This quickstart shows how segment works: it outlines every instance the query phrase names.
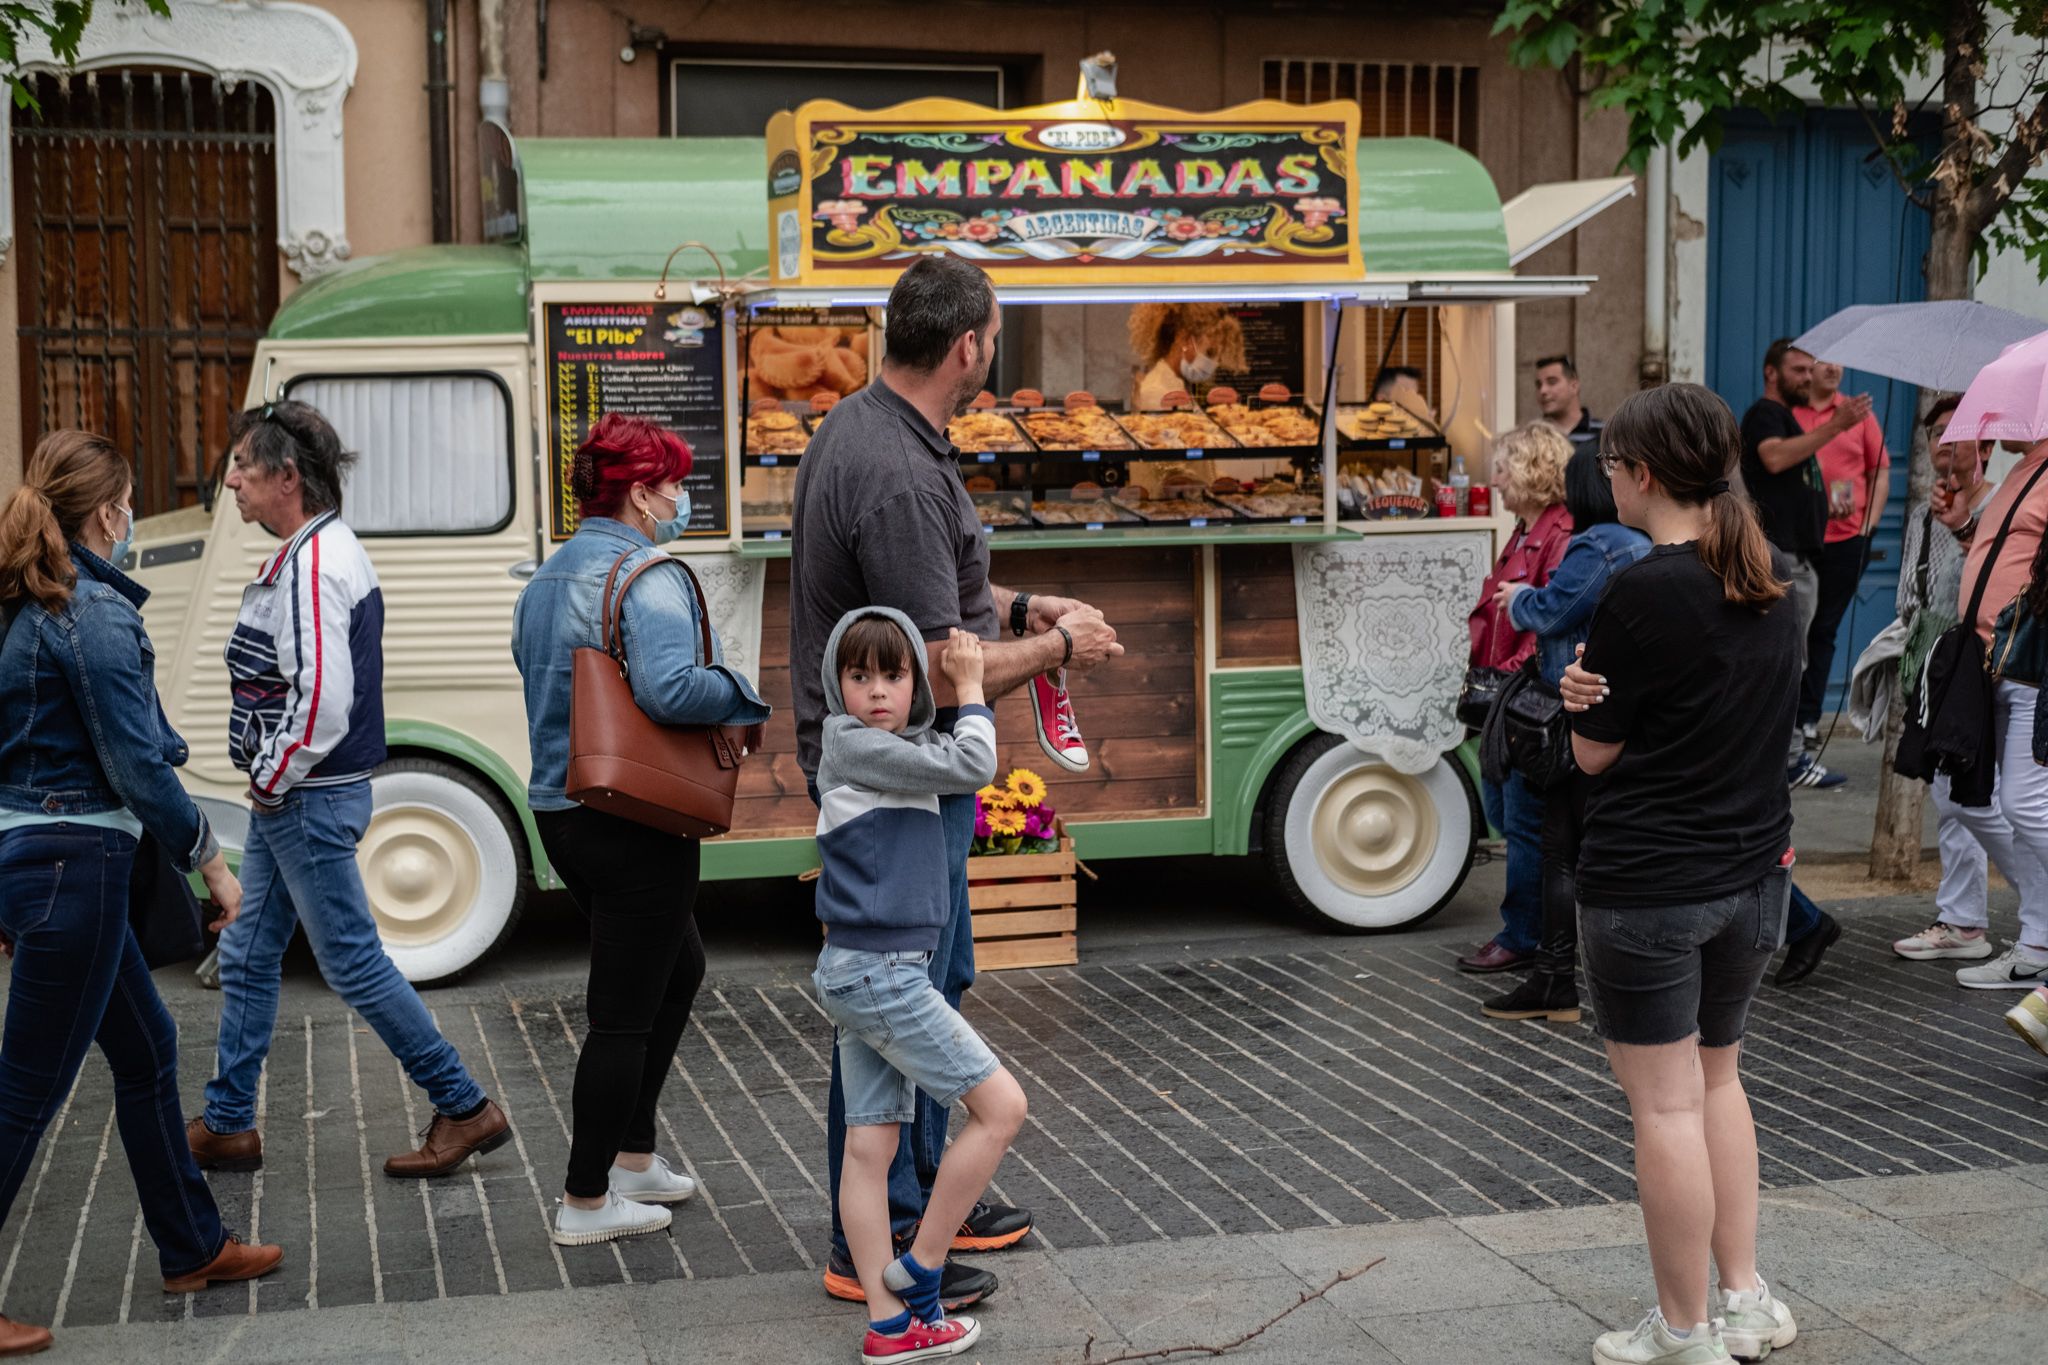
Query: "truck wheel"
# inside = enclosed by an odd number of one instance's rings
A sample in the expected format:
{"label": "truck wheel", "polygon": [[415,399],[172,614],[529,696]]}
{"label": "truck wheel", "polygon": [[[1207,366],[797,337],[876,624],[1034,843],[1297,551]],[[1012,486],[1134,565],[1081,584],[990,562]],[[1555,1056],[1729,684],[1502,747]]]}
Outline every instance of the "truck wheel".
{"label": "truck wheel", "polygon": [[1329,927],[1347,931],[1403,929],[1428,919],[1453,898],[1472,866],[1477,829],[1476,803],[1468,778],[1451,755],[1420,776],[1400,773],[1337,736],[1324,734],[1308,739],[1291,754],[1276,775],[1267,808],[1264,845],[1276,881],[1291,903]]}
{"label": "truck wheel", "polygon": [[383,945],[407,980],[422,984],[450,981],[484,958],[512,933],[520,915],[528,881],[523,840],[515,837],[511,814],[500,798],[472,776],[445,762],[403,757],[385,762],[372,774],[373,812],[369,828],[358,849],[358,860]]}

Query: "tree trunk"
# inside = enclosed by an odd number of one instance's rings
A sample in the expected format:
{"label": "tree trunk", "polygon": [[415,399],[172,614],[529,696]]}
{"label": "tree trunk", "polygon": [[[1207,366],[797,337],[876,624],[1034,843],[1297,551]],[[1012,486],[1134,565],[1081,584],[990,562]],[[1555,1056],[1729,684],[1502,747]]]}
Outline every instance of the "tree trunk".
{"label": "tree trunk", "polygon": [[[1926,298],[1931,301],[1969,299],[1972,291],[1972,257],[1977,235],[1966,208],[1971,184],[1971,144],[1965,132],[1980,112],[1974,64],[1980,55],[1984,25],[1982,0],[1953,0],[1944,49],[1944,101],[1941,163],[1947,163],[1948,176],[1937,171],[1929,250],[1923,265]],[[1871,849],[1870,874],[1875,879],[1902,880],[1914,875],[1920,857],[1925,784],[1899,776],[1892,768],[1903,725],[1904,704],[1895,675],[1885,733],[1884,756]],[[1919,400],[1906,511],[1907,518],[1916,517],[1927,502],[1932,483],[1931,458],[1922,427],[1935,395],[1923,390]]]}

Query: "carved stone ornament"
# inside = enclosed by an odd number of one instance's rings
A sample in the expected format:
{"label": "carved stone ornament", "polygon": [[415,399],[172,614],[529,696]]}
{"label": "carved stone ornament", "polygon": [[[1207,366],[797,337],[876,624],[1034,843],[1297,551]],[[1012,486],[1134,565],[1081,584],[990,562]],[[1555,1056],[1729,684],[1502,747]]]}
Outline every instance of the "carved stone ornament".
{"label": "carved stone ornament", "polygon": [[[334,268],[351,255],[346,230],[342,106],[355,78],[358,50],[345,24],[326,10],[282,0],[173,0],[171,16],[159,16],[137,3],[97,5],[81,40],[75,71],[131,67],[166,67],[209,75],[231,89],[248,80],[269,89],[276,109],[276,171],[281,249],[294,273],[307,280]],[[0,98],[0,262],[12,246],[11,102]],[[40,35],[25,35],[19,65],[23,71],[64,72]]]}

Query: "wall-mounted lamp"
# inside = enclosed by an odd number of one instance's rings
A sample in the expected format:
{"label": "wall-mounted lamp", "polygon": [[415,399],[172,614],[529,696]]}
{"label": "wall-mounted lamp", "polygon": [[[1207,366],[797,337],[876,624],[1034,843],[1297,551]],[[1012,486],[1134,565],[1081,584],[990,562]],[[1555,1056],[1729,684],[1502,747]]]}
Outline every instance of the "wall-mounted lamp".
{"label": "wall-mounted lamp", "polygon": [[658,49],[668,42],[664,29],[644,26],[628,21],[628,42],[621,50],[619,56],[620,62],[629,64],[635,61],[641,48]]}

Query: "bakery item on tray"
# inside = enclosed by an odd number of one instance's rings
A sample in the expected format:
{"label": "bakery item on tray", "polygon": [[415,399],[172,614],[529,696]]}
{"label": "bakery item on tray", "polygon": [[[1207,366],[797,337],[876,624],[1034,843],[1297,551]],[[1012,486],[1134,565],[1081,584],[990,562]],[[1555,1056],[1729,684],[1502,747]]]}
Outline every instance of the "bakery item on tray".
{"label": "bakery item on tray", "polygon": [[1111,416],[1098,407],[1086,406],[1059,410],[1041,410],[1026,412],[1020,420],[1033,441],[1043,449],[1066,451],[1070,450],[1133,449],[1133,441]]}
{"label": "bakery item on tray", "polygon": [[1190,411],[1140,412],[1125,415],[1123,425],[1144,448],[1158,450],[1204,449],[1214,446],[1227,446],[1231,444],[1222,427],[1202,413]]}
{"label": "bakery item on tray", "polygon": [[802,420],[797,414],[776,408],[747,417],[744,450],[748,454],[797,455],[806,450],[808,439]]}
{"label": "bakery item on tray", "polygon": [[1210,409],[1209,415],[1241,444],[1250,447],[1290,447],[1316,445],[1321,439],[1320,427],[1316,419],[1303,408],[1295,405],[1283,405],[1255,408],[1239,403]]}
{"label": "bakery item on tray", "polygon": [[1103,497],[1099,486],[1089,485],[1094,490],[1092,494],[1084,494],[1078,485],[1072,497],[1040,500],[1032,502],[1032,515],[1042,525],[1080,525],[1129,521],[1132,517],[1119,509],[1117,504]]}
{"label": "bakery item on tray", "polygon": [[1029,452],[1031,446],[1013,420],[1006,415],[983,411],[971,411],[954,418],[948,425],[946,433],[949,440],[964,453],[1012,452]]}

